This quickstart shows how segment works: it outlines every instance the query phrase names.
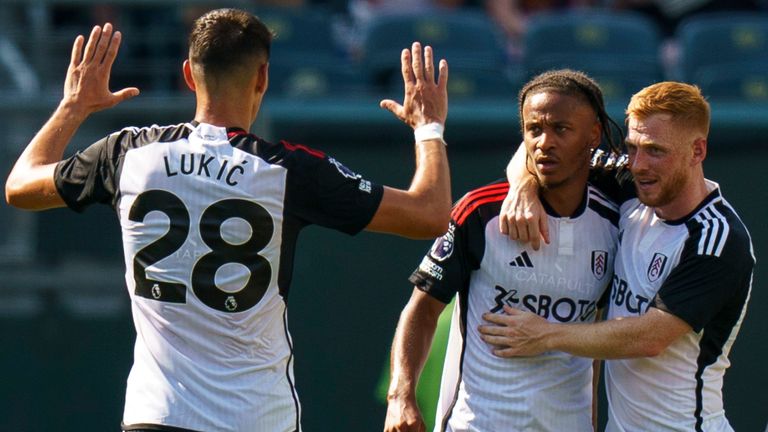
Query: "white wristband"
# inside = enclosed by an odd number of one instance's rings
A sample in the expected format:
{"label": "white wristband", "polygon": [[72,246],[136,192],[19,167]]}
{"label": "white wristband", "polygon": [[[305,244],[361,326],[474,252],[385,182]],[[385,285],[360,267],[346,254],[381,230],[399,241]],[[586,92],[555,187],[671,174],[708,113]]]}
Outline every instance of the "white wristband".
{"label": "white wristband", "polygon": [[436,139],[441,141],[445,144],[443,137],[444,127],[441,123],[433,122],[418,127],[414,129],[414,133],[415,141],[417,142]]}

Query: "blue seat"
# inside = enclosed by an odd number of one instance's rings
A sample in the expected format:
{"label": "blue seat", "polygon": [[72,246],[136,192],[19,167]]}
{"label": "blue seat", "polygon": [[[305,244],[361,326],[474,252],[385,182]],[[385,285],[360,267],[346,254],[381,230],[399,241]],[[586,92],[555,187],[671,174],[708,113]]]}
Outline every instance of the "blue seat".
{"label": "blue seat", "polygon": [[270,94],[302,98],[313,98],[362,93],[367,89],[366,84],[334,37],[331,22],[332,15],[327,9],[320,7],[309,7],[296,9],[275,7],[258,7],[253,11],[274,34],[270,63]]}
{"label": "blue seat", "polygon": [[664,77],[657,65],[650,62],[619,62],[593,57],[559,55],[557,56],[540,58],[537,63],[540,66],[536,69],[537,73],[547,70],[567,68],[584,72],[596,81],[600,86],[606,100],[627,102],[631,95],[644,87],[659,81]]}
{"label": "blue seat", "polygon": [[476,69],[459,67],[450,70],[450,78],[448,82],[448,89],[449,97],[453,99],[464,99],[501,98],[515,101],[522,83],[520,77],[515,75],[514,71],[505,69],[481,70]]}
{"label": "blue seat", "polygon": [[319,7],[312,7],[296,9],[273,7],[267,8],[256,8],[254,12],[274,34],[270,63],[293,65],[324,63],[336,63],[345,59],[340,48],[335,41],[331,26],[331,14],[326,10]]}
{"label": "blue seat", "polygon": [[643,86],[663,79],[664,73],[659,57],[660,34],[656,24],[642,15],[626,11],[616,12],[588,9],[567,11],[542,13],[532,16],[524,40],[523,66],[528,77],[550,69],[569,68],[583,71],[606,84],[610,83],[614,90],[606,91],[606,97],[623,97],[634,92]]}
{"label": "blue seat", "polygon": [[751,68],[739,66],[745,64],[768,63],[768,13],[725,12],[698,15],[692,16],[681,23],[676,33],[676,37],[680,44],[681,56],[679,64],[679,73],[682,80],[698,83],[702,80],[702,74],[708,75],[707,79],[713,79],[720,67],[724,73],[731,75],[740,70],[746,71]]}
{"label": "blue seat", "polygon": [[768,61],[761,62],[748,62],[736,64],[714,65],[700,68],[696,76],[695,82],[699,85],[704,95],[711,100],[734,101],[768,104]]}
{"label": "blue seat", "polygon": [[321,98],[334,97],[346,95],[351,96],[364,96],[369,95],[369,86],[361,72],[356,68],[347,64],[310,63],[306,64],[287,64],[278,62],[270,65],[269,94],[273,94],[297,98]]}
{"label": "blue seat", "polygon": [[[450,67],[469,67],[483,69],[501,68],[507,63],[500,36],[493,23],[484,13],[463,11],[459,12],[429,13],[429,15],[409,14],[384,15],[374,18],[363,31],[361,63],[370,80],[374,83],[388,80],[393,70],[399,70],[399,61],[401,49],[410,47],[413,41],[432,46],[435,52],[435,63],[441,58],[447,59]],[[387,88],[389,83],[385,83],[383,88]]]}
{"label": "blue seat", "polygon": [[[512,68],[504,68],[484,69],[461,66],[455,67],[451,66],[448,83],[448,92],[449,100],[466,99],[476,100],[485,98],[500,99],[508,99],[514,104],[522,83],[522,77]],[[403,84],[400,71],[393,72],[389,84],[389,94],[402,94]]]}

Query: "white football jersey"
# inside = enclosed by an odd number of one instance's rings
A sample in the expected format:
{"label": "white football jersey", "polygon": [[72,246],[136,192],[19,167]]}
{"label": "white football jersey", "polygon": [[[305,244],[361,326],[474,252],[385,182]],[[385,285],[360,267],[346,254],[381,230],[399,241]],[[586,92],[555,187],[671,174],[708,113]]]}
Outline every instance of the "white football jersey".
{"label": "white football jersey", "polygon": [[127,284],[137,336],[132,369],[128,378],[123,423],[124,430],[140,429],[214,431],[300,431],[300,404],[294,387],[292,343],[287,327],[286,297],[289,289],[295,245],[299,230],[312,222],[352,234],[366,227],[378,207],[383,190],[319,151],[288,143],[272,144],[239,130],[192,123],[173,126],[126,129],[110,136],[59,164],[56,171],[56,185],[70,208],[78,210],[95,201],[111,204],[116,208],[122,229]]}
{"label": "white football jersey", "polygon": [[620,244],[609,302],[608,319],[642,315],[652,306],[673,314],[688,323],[693,330],[676,341],[657,357],[605,361],[605,372],[609,411],[608,432],[661,431],[732,431],[723,409],[722,392],[723,377],[730,364],[728,356],[744,317],[751,288],[754,259],[749,234],[731,206],[722,197],[716,184],[708,182],[712,192],[690,215],[675,221],[661,220],[652,209],[633,199],[621,205]]}
{"label": "white football jersey", "polygon": [[437,241],[410,279],[416,286],[446,304],[458,293],[458,300],[451,325],[437,410],[436,431],[592,431],[592,360],[558,352],[548,352],[535,357],[508,359],[495,356],[490,345],[481,340],[477,327],[485,323],[481,316],[486,312],[501,313],[504,305],[534,312],[550,321],[565,323],[593,321],[598,304],[610,283],[618,230],[618,208],[591,186],[587,187],[581,208],[571,218],[554,216],[549,208],[550,243],[536,252],[526,244],[512,241],[498,231],[498,213],[509,186],[505,180],[467,193],[454,207],[449,231]]}

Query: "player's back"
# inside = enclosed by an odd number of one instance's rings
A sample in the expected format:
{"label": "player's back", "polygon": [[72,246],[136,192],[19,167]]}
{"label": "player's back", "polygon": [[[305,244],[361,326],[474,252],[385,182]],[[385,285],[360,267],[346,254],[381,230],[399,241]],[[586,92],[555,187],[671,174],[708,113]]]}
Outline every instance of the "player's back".
{"label": "player's back", "polygon": [[111,204],[117,211],[122,229],[127,282],[137,334],[134,364],[128,382],[124,420],[127,430],[158,425],[197,430],[276,431],[300,430],[300,407],[293,383],[291,338],[288,332],[285,298],[288,294],[298,233],[307,224],[316,224],[354,235],[369,224],[383,196],[383,187],[367,180],[321,152],[282,141],[274,145],[238,128],[223,128],[194,122],[172,126],[122,129],[59,163],[53,176],[58,191],[69,208],[79,211],[94,203]]}
{"label": "player's back", "polygon": [[[200,430],[238,430],[244,425],[272,430],[294,429],[297,425],[298,405],[293,394],[292,374],[288,367],[291,349],[286,323],[285,305],[277,284],[283,225],[286,167],[264,161],[252,151],[241,150],[230,143],[225,129],[203,125],[179,125],[190,130],[175,140],[136,143],[124,152],[118,183],[118,208],[123,235],[127,270],[126,275],[137,332],[134,366],[129,377],[124,424],[154,423]],[[283,415],[262,415],[271,412]]]}

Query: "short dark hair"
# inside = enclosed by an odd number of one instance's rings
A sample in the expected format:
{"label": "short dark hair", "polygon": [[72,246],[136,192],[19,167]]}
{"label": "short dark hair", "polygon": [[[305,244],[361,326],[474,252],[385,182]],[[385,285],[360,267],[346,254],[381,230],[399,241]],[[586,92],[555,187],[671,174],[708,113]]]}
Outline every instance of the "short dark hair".
{"label": "short dark hair", "polygon": [[271,43],[273,35],[270,31],[257,17],[250,13],[242,10],[225,8],[210,11],[195,20],[189,38],[189,60],[200,66],[206,74],[215,75],[226,74],[235,70],[244,64],[243,60],[254,60],[265,62],[269,60]]}
{"label": "short dark hair", "polygon": [[[553,91],[561,94],[573,96],[581,99],[590,105],[595,112],[601,125],[603,137],[610,151],[616,154],[620,153],[623,142],[623,132],[621,128],[607,113],[602,92],[596,81],[583,72],[567,69],[545,71],[534,77],[523,86],[518,95],[518,104],[521,129],[524,133],[523,105],[527,97],[532,94],[548,91]],[[612,130],[618,131],[619,139],[614,142]]]}

